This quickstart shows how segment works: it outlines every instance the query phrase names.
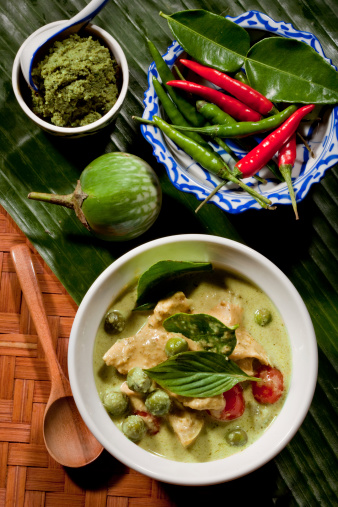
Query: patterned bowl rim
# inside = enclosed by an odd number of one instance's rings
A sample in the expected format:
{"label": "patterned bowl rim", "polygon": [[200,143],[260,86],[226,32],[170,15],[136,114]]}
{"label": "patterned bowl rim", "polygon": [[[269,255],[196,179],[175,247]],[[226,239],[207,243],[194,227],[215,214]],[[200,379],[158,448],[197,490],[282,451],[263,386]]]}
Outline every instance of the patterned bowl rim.
{"label": "patterned bowl rim", "polygon": [[[304,150],[304,157],[299,176],[293,180],[293,185],[297,202],[304,199],[313,183],[319,182],[324,175],[326,170],[333,166],[338,160],[338,106],[332,108],[325,134],[322,140],[322,149],[312,164],[308,152]],[[152,145],[154,155],[159,163],[163,164],[172,183],[178,190],[194,194],[198,200],[204,200],[209,194],[211,190],[210,186],[205,186],[191,176],[175,159],[169,151],[163,135],[157,128],[147,125],[141,125],[141,131],[146,140]],[[308,44],[328,62],[332,67],[336,69],[331,60],[326,57],[318,39],[310,32],[296,30],[291,23],[277,22],[261,12],[253,10],[236,17],[226,17],[244,28],[257,29],[271,32],[282,36],[299,40]],[[213,196],[211,201],[223,210],[233,214],[240,213],[248,209],[262,209],[258,203],[248,194],[229,189],[222,189]],[[157,77],[157,70],[153,61],[148,70],[148,88],[144,95],[144,107],[143,118],[150,119],[158,112],[159,106],[158,99],[152,83],[152,76]],[[289,193],[285,183],[281,183],[272,190],[266,190],[263,185],[257,185],[257,190],[263,195],[271,199],[273,204],[291,204]],[[174,40],[163,57],[170,68],[184,49]],[[205,181],[214,186],[218,183],[208,172],[203,169]]]}

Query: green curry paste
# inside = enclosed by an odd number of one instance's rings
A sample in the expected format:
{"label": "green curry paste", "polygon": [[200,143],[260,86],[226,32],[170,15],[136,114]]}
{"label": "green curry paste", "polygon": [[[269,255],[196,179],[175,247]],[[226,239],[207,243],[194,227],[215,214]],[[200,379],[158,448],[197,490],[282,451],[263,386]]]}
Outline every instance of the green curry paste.
{"label": "green curry paste", "polygon": [[33,69],[32,74],[40,93],[32,93],[32,108],[34,113],[60,127],[80,127],[91,123],[99,119],[111,109],[115,103],[118,95],[117,78],[118,65],[111,57],[109,50],[91,37],[81,37],[75,34],[62,41],[56,41],[50,49],[48,55]]}

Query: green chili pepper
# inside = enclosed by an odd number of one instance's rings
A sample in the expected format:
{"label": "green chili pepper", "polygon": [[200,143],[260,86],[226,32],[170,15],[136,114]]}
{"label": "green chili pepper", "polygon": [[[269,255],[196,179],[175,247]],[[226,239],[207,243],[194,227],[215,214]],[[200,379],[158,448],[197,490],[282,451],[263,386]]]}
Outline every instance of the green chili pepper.
{"label": "green chili pepper", "polygon": [[[212,124],[223,124],[221,125],[236,123],[236,121],[228,114],[220,109],[217,105],[203,101],[197,101],[196,105],[196,109],[203,115],[205,119],[210,120]],[[215,137],[215,141],[236,161],[238,161],[238,157],[236,155],[226,143],[219,137]]]}
{"label": "green chili pepper", "polygon": [[166,83],[171,80],[175,79],[175,77],[157,49],[153,43],[149,40],[147,40],[148,46],[153,59],[156,65],[156,68],[161,80],[164,87],[167,91],[179,110],[182,114],[194,127],[198,127],[203,126],[205,122],[204,117],[197,112],[194,106],[175,90],[171,86],[167,86]]}
{"label": "green chili pepper", "polygon": [[[237,162],[239,159],[230,147],[220,138],[216,137],[214,140],[223,150]],[[202,137],[198,134],[194,132],[190,132],[189,135],[187,132],[187,135],[201,144],[205,146],[207,144]],[[188,126],[189,124],[181,114],[182,118],[177,121],[173,118],[167,113],[172,123],[183,126],[185,125]],[[223,184],[219,184],[212,192],[209,197],[202,203],[203,204],[209,200],[221,187],[227,183],[224,182]],[[223,115],[222,120],[227,117],[235,123],[235,120],[231,118],[231,116],[224,112],[216,106],[215,106]],[[184,80],[185,79],[176,65],[174,65],[175,70],[180,79]],[[266,181],[258,176],[253,177],[265,185]],[[199,139],[191,136],[191,134],[199,135]],[[223,123],[223,121],[217,121],[212,122],[215,123]],[[162,103],[165,110],[166,110],[164,103]],[[205,125],[210,125],[208,121]],[[155,90],[156,92],[156,86],[154,81]],[[202,205],[196,210],[198,211]],[[164,96],[162,100],[165,100]],[[164,92],[162,87],[162,91]]]}
{"label": "green chili pepper", "polygon": [[203,115],[205,119],[209,120],[213,124],[228,125],[238,123],[231,116],[216,105],[212,103],[203,100],[199,100],[196,104],[197,110]]}
{"label": "green chili pepper", "polygon": [[[197,110],[208,120],[213,124],[232,125],[236,124],[236,121],[230,116],[219,108],[217,105],[203,101],[197,101]],[[236,143],[244,150],[247,152],[252,150],[255,145],[259,144],[253,139],[248,137],[246,138],[240,138],[236,139]],[[285,180],[279,171],[277,164],[272,160],[265,164],[278,180],[283,181]],[[255,177],[257,179],[261,179],[255,175]],[[266,183],[266,180],[261,181]],[[220,142],[217,140],[218,144]]]}
{"label": "green chili pepper", "polygon": [[[230,147],[221,139],[217,137],[215,140],[217,144],[237,162],[239,159]],[[176,121],[167,113],[172,123],[183,126],[185,125],[188,126],[189,122],[180,120]],[[191,137],[204,146],[206,143],[202,137],[200,136],[200,142],[197,138],[193,138],[190,134],[200,135],[193,132],[187,133],[190,138]],[[183,76],[180,72],[177,66],[174,66],[177,74],[180,78],[184,80]],[[224,115],[232,119],[229,115],[218,108]],[[263,183],[267,181],[257,177],[256,178]],[[216,121],[213,123],[223,123],[220,121]],[[210,123],[205,123],[206,126]],[[221,187],[223,185],[220,185],[220,189]],[[165,108],[163,104],[164,110]],[[156,92],[156,86],[155,89]],[[197,109],[198,112],[198,106]],[[232,121],[235,122],[235,120]],[[198,102],[196,105],[197,106]],[[184,120],[184,116],[183,119]]]}
{"label": "green chili pepper", "polygon": [[227,166],[221,156],[216,153],[210,148],[203,147],[190,138],[180,132],[159,117],[154,115],[153,121],[133,116],[133,119],[142,123],[153,125],[159,128],[173,141],[198,163],[207,170],[221,178],[226,179],[238,185],[244,190],[248,192],[263,208],[270,208],[271,201],[244,183],[234,175]]}
{"label": "green chili pepper", "polygon": [[[236,121],[229,115],[220,109],[217,105],[203,101],[198,101],[196,105],[198,111],[208,120],[213,124],[232,125],[236,124]],[[252,150],[251,149],[258,144],[254,140],[249,138],[243,139],[236,139],[237,144],[243,149],[247,152]],[[271,160],[267,165],[270,170],[280,181],[284,181],[283,177],[280,173],[277,166],[274,161]],[[267,181],[263,179],[256,175],[254,177],[263,184]],[[220,138],[214,138],[221,147]],[[237,162],[238,160],[235,154],[236,159],[233,157]]]}
{"label": "green chili pepper", "polygon": [[[162,86],[156,78],[153,78],[153,84],[157,95],[162,105],[165,112],[172,123],[183,126],[192,126],[185,118],[181,113],[173,102],[169,97]],[[201,145],[206,147],[210,147],[207,141],[204,140],[198,133],[192,132],[187,132],[187,136],[194,140]]]}
{"label": "green chili pepper", "polygon": [[248,79],[246,75],[243,71],[239,71],[235,74],[234,78],[244,84],[249,85],[249,83]]}
{"label": "green chili pepper", "polygon": [[[162,86],[156,78],[153,78],[153,82],[156,93],[165,111],[171,122],[177,125],[186,126],[190,126],[190,124],[180,112],[172,100],[168,96]],[[201,145],[210,148],[210,146],[198,133],[192,132],[187,132],[186,135]],[[239,159],[231,149],[224,141],[219,138],[216,138],[215,141],[237,162]]]}
{"label": "green chili pepper", "polygon": [[[172,100],[168,96],[162,86],[156,78],[153,78],[153,84],[158,97],[167,115],[172,123],[183,126],[191,126],[190,124],[180,112]],[[201,145],[210,148],[210,145],[198,133],[192,132],[187,132],[186,135]],[[231,149],[223,140],[219,138],[215,138],[215,140],[219,145],[222,148],[237,162],[239,159],[236,155]],[[265,181],[258,177],[255,177],[264,183]],[[226,183],[224,183],[218,187],[220,188]]]}
{"label": "green chili pepper", "polygon": [[181,127],[177,125],[177,130],[182,131],[190,131],[197,132],[204,135],[208,135],[212,137],[231,138],[243,137],[254,134],[265,132],[276,128],[297,110],[297,105],[291,105],[277,114],[256,122],[239,122],[229,125],[216,125],[197,128]]}

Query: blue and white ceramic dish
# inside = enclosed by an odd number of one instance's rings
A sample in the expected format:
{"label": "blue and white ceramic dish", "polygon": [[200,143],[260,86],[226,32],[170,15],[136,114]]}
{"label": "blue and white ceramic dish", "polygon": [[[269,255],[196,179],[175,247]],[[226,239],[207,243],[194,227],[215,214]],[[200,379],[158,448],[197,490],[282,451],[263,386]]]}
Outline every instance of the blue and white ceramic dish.
{"label": "blue and white ceramic dish", "polygon": [[[338,107],[328,109],[321,121],[308,126],[305,134],[309,140],[309,144],[315,156],[314,158],[309,156],[309,152],[302,143],[297,146],[297,158],[293,171],[293,181],[297,202],[301,201],[307,194],[312,184],[320,181],[326,170],[338,162]],[[153,152],[158,161],[164,164],[169,177],[174,186],[182,191],[192,193],[200,200],[205,199],[220,181],[217,177],[212,175],[198,164],[161,133],[159,129],[151,126],[141,125],[143,137],[153,146]],[[282,22],[276,22],[266,15],[257,11],[250,11],[242,15],[228,18],[244,28],[265,30],[284,37],[293,38],[306,43],[311,46],[332,65],[331,61],[326,57],[318,40],[312,33],[295,30],[291,24]],[[260,205],[248,194],[231,184],[227,184],[210,199],[222,209],[230,213],[240,213],[248,209],[261,209]],[[274,205],[285,204],[292,204],[286,184],[278,181],[266,167],[260,171],[259,175],[269,182],[265,185],[258,183],[253,177],[244,181],[270,199]],[[161,110],[157,96],[152,83],[152,77],[159,78],[154,61],[150,66],[148,72],[148,81],[149,87],[145,93],[143,118],[152,119],[153,115],[161,115]],[[182,47],[174,40],[163,57],[167,64],[171,67],[183,51]],[[216,150],[220,152],[231,168],[234,163],[226,153],[215,146]],[[236,146],[229,142],[229,144],[239,156],[244,155]]]}

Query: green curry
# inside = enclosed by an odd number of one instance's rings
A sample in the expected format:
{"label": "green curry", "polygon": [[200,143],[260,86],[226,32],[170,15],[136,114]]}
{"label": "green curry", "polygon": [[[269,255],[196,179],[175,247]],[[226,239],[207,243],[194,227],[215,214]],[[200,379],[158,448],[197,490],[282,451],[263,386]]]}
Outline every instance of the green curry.
{"label": "green curry", "polygon": [[[157,323],[174,306],[174,314],[181,303],[188,306],[186,313],[210,314],[236,327],[237,345],[229,357],[251,377],[260,363],[271,365],[282,373],[284,380],[283,395],[274,403],[258,403],[253,395],[251,381],[242,382],[235,387],[243,390],[245,409],[242,416],[227,420],[220,419],[221,410],[216,406],[222,395],[206,399],[201,398],[193,400],[169,394],[172,399],[171,409],[167,415],[145,418],[147,424],[137,445],[148,451],[172,460],[187,462],[203,462],[221,459],[245,448],[258,439],[274,420],[282,408],[287,393],[291,370],[291,353],[286,329],[279,313],[267,295],[249,281],[235,273],[216,268],[212,273],[197,274],[186,276],[179,281],[179,292],[170,295],[158,304],[153,311],[133,311],[137,297],[135,284],[131,285],[109,308],[123,315],[125,326],[122,332],[112,335],[105,330],[105,319],[103,318],[95,340],[94,357],[94,373],[97,389],[102,400],[107,392],[120,390],[141,400],[148,395],[124,389],[127,373],[132,368],[142,374],[139,366],[144,369],[165,359],[160,342],[163,335],[164,343],[177,335],[182,342],[181,334],[164,331],[161,323]],[[185,440],[180,437],[180,426],[184,434],[187,428],[171,418],[178,406],[180,414],[196,415],[198,427],[193,436]],[[147,415],[132,403],[127,414],[111,417],[115,424],[122,430],[129,413]],[[258,308],[270,312],[270,321],[264,325],[258,323],[254,316]],[[147,333],[154,330],[157,335],[148,358],[146,345],[152,338]],[[200,344],[186,338],[190,350],[199,350]],[[203,409],[208,400],[216,403],[215,408]],[[132,419],[131,432],[136,431],[136,420]],[[154,384],[153,391],[166,393]],[[139,351],[133,349],[132,344],[139,342]],[[135,353],[135,361],[130,363],[130,357]],[[142,343],[142,336],[146,338]]]}
{"label": "green curry", "polygon": [[55,42],[43,60],[39,62],[32,72],[32,76],[38,87],[39,93],[32,92],[32,108],[35,113],[57,126],[64,127],[80,127],[91,123],[99,119],[111,109],[115,103],[118,95],[117,78],[117,64],[111,57],[109,50],[91,37],[81,37],[75,34],[64,40]]}

